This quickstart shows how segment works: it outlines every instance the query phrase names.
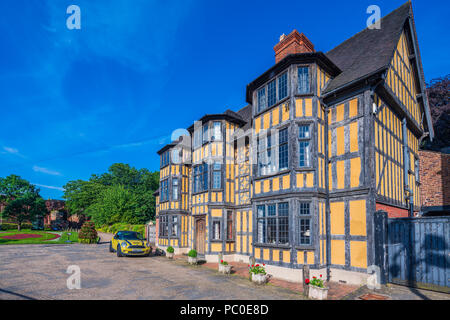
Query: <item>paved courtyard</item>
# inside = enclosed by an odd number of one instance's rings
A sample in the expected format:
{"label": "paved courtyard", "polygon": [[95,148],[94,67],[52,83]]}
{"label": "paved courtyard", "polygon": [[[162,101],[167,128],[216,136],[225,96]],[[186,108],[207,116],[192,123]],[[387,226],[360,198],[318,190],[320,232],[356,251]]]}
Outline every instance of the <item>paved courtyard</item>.
{"label": "paved courtyard", "polygon": [[[183,265],[178,261],[169,261],[164,257],[143,257],[119,258],[114,254],[108,252],[108,242],[98,245],[14,245],[0,246],[0,299],[154,299],[158,300],[169,299],[185,299],[189,300],[204,299],[247,299],[251,300],[268,299],[303,299],[300,294],[283,288],[272,286],[258,287],[242,277],[220,275],[214,271],[199,267],[190,267]],[[81,289],[68,289],[66,283],[69,276],[66,272],[69,265],[79,265],[81,272]]]}

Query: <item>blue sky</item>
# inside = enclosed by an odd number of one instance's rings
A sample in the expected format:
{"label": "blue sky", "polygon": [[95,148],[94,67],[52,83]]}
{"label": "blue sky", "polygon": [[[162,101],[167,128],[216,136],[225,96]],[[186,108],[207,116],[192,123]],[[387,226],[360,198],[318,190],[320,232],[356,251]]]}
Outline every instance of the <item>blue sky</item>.
{"label": "blue sky", "polygon": [[[205,113],[220,113],[227,109],[238,110],[245,105],[245,86],[275,63],[273,48],[282,33],[288,34],[294,29],[304,33],[313,43],[317,51],[326,52],[364,28],[367,19],[366,8],[372,4],[380,5],[382,17],[402,4],[405,0],[373,1],[358,0],[346,1],[211,1],[181,0],[177,1],[125,0],[2,0],[0,4],[0,46],[0,102],[1,108],[0,145],[0,176],[17,174],[39,186],[44,198],[61,198],[63,185],[69,180],[90,178],[91,173],[104,173],[112,163],[123,162],[139,168],[159,170],[159,160],[156,151],[169,141],[173,129],[188,127]],[[450,8],[448,1],[433,1],[415,0],[413,4],[426,81],[449,73],[448,13]],[[77,4],[81,10],[81,30],[70,30],[66,28],[67,6]]]}

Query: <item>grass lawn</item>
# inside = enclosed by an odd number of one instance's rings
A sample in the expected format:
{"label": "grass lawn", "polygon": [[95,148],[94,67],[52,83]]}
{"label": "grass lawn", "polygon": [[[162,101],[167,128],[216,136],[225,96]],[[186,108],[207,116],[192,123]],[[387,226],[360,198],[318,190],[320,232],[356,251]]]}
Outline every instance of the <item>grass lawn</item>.
{"label": "grass lawn", "polygon": [[[55,234],[46,231],[30,230],[25,230],[17,231],[8,230],[10,231],[0,232],[0,245],[17,244],[65,244],[69,243],[65,241],[70,240],[70,243],[73,243],[78,241],[78,233],[72,231],[70,237],[66,232],[62,232],[61,236],[56,240],[49,240],[55,238]],[[20,235],[33,235],[35,238],[15,239],[6,239],[2,237],[9,236],[13,236],[20,237]]]}

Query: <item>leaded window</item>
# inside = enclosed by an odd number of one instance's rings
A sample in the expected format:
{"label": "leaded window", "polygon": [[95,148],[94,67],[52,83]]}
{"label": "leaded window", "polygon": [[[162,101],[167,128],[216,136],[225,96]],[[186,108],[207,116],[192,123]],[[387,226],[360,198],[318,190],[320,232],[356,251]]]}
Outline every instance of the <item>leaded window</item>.
{"label": "leaded window", "polygon": [[216,121],[214,122],[213,123],[213,133],[211,139],[213,141],[218,141],[222,140],[222,130],[221,132],[222,125],[220,121]]}
{"label": "leaded window", "polygon": [[161,182],[161,188],[160,201],[163,202],[168,201],[169,199],[169,180],[167,179],[162,181]]}
{"label": "leaded window", "polygon": [[234,240],[233,219],[233,212],[231,211],[227,211],[227,240]]}
{"label": "leaded window", "polygon": [[203,127],[202,132],[203,130],[202,137],[202,143],[205,143],[209,141],[209,128],[208,124],[207,124],[203,125]]}
{"label": "leaded window", "polygon": [[221,183],[222,181],[222,165],[219,163],[214,163],[213,166],[213,189],[221,189],[222,187]]}
{"label": "leaded window", "polygon": [[160,237],[167,237],[168,235],[168,216],[166,215],[164,215],[159,217],[159,233]]}
{"label": "leaded window", "polygon": [[266,244],[285,245],[289,243],[289,205],[286,201],[282,203],[262,205],[257,206],[257,235],[258,243]]}
{"label": "leaded window", "polygon": [[258,113],[266,108],[266,91],[265,87],[258,90]]}
{"label": "leaded window", "polygon": [[202,192],[208,190],[208,165],[205,163],[194,167],[193,171],[194,181],[194,188],[193,192],[195,193]]}
{"label": "leaded window", "polygon": [[298,227],[298,244],[301,245],[310,245],[312,244],[311,237],[311,220],[310,203],[306,202],[300,202],[299,204]]}
{"label": "leaded window", "polygon": [[299,167],[309,167],[311,162],[310,147],[310,125],[299,125]]}
{"label": "leaded window", "polygon": [[279,131],[279,170],[287,169],[288,167],[288,128],[286,128]]}
{"label": "leaded window", "polygon": [[279,95],[278,99],[281,100],[288,96],[287,76],[287,73],[285,73],[279,77],[278,80],[278,95]]}
{"label": "leaded window", "polygon": [[179,187],[178,186],[178,178],[173,178],[172,181],[172,200],[178,200]]}
{"label": "leaded window", "polygon": [[267,175],[276,172],[276,168],[275,149],[276,147],[273,142],[273,137],[269,131],[266,135],[261,135],[258,140],[258,161],[259,175]]}
{"label": "leaded window", "polygon": [[276,81],[274,80],[268,83],[268,107],[272,106],[273,105],[277,102],[276,91]]}
{"label": "leaded window", "polygon": [[303,94],[310,93],[310,87],[309,72],[309,68],[307,67],[299,67],[298,70],[298,92],[299,94]]}
{"label": "leaded window", "polygon": [[170,156],[170,152],[167,151],[162,154],[161,155],[161,168],[162,168],[168,165],[169,163]]}
{"label": "leaded window", "polygon": [[220,221],[213,221],[212,239],[215,240],[221,240],[221,234],[220,225]]}
{"label": "leaded window", "polygon": [[174,215],[172,216],[171,217],[171,236],[173,237],[177,237],[178,233],[178,216]]}

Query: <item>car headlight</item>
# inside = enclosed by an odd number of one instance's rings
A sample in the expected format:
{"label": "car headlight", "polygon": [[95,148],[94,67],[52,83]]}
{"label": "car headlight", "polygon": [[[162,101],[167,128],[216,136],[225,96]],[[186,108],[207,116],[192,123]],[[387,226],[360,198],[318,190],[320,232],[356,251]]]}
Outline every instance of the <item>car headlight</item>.
{"label": "car headlight", "polygon": [[123,247],[127,247],[128,244],[126,242],[122,242],[121,245]]}

